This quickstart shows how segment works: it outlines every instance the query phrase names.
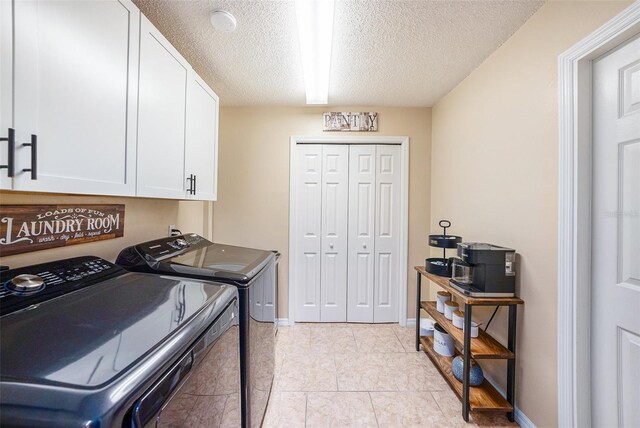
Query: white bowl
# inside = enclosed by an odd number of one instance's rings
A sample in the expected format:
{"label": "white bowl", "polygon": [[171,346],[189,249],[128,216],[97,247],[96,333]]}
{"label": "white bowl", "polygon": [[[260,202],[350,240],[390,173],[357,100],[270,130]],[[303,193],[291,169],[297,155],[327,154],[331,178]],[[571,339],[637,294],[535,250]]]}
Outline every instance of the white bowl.
{"label": "white bowl", "polygon": [[434,332],[434,322],[432,319],[428,318],[421,318],[420,321],[420,335],[423,336],[433,336]]}

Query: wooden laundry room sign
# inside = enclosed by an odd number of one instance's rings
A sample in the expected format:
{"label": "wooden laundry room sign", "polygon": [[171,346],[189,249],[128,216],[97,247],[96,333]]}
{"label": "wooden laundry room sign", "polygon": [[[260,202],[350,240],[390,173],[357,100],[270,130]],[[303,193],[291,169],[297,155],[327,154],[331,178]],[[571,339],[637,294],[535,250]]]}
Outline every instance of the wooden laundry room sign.
{"label": "wooden laundry room sign", "polygon": [[0,255],[5,256],[64,246],[116,238],[124,236],[125,204],[112,204],[110,205],[0,205]]}

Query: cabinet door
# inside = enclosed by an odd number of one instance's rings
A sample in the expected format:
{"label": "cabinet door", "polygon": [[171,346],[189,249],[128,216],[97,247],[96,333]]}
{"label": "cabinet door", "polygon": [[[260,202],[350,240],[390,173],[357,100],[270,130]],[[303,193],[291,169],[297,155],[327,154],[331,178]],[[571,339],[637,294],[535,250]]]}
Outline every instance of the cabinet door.
{"label": "cabinet door", "polygon": [[[135,191],[136,145],[136,100],[138,76],[139,11],[129,0],[81,1],[75,0],[63,1],[14,1],[14,126],[16,130],[16,174],[13,187],[17,190],[96,194],[133,195]],[[22,170],[37,168],[37,179],[33,179],[31,173]],[[32,141],[32,134],[37,136],[37,146],[24,146]]]}
{"label": "cabinet door", "polygon": [[400,244],[400,227],[401,187],[400,179],[401,161],[400,156],[401,150],[400,146],[388,145],[378,145],[376,151],[376,214],[375,229],[374,308],[373,321],[377,323],[398,321],[398,289],[400,278],[398,263]]}
{"label": "cabinet door", "polygon": [[348,185],[349,151],[347,145],[340,145],[328,144],[323,146],[322,161],[322,199],[321,278],[321,289],[320,293],[321,305],[320,322],[346,322],[347,314],[346,302],[347,298],[347,240],[348,206]]}
{"label": "cabinet door", "polygon": [[348,270],[348,307],[347,318],[349,322],[373,322],[374,318],[374,276],[376,192],[376,146],[370,145],[364,146],[354,145],[350,146],[349,187]]}
{"label": "cabinet door", "polygon": [[193,191],[187,195],[191,199],[215,201],[217,192],[217,158],[219,98],[193,70],[190,75],[187,93],[187,119],[185,173],[187,177],[195,176],[193,185],[190,181],[187,185]]}
{"label": "cabinet door", "polygon": [[188,77],[190,69],[189,65],[153,25],[145,17],[141,15],[140,32],[140,66],[138,112],[138,145],[137,196],[179,198],[186,198],[185,163],[186,99]]}
{"label": "cabinet door", "polygon": [[321,228],[322,180],[321,175],[322,145],[299,145],[296,149],[297,163],[298,167],[295,178],[296,205],[295,210],[295,235],[296,245],[295,252],[292,257],[295,268],[294,276],[289,287],[295,287],[295,320],[303,322],[320,322],[320,297],[321,271]]}
{"label": "cabinet door", "polygon": [[[13,37],[12,14],[13,3],[9,1],[0,1],[0,137],[4,138],[8,138],[8,128],[13,127],[13,62]],[[9,144],[7,140],[0,142],[0,165],[8,166],[9,160]],[[12,180],[9,176],[8,168],[2,168],[0,171],[0,189],[12,189]]]}

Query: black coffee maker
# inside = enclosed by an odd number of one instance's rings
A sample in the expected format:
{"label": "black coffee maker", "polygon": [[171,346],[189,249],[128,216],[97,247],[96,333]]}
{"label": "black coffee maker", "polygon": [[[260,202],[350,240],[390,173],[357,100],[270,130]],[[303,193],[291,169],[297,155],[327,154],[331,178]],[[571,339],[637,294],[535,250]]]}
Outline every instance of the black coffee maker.
{"label": "black coffee maker", "polygon": [[513,297],[515,293],[515,250],[486,243],[457,243],[457,257],[452,260],[452,277],[450,284],[466,295],[474,297]]}

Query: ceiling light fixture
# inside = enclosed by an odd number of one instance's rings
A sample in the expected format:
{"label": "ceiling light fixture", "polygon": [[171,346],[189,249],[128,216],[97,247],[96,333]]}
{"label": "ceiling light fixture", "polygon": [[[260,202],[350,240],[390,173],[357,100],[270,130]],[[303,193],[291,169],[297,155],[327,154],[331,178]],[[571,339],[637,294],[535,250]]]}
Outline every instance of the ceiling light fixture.
{"label": "ceiling light fixture", "polygon": [[306,91],[306,104],[328,104],[329,76],[331,57],[334,11],[334,0],[295,0],[298,30]]}
{"label": "ceiling light fixture", "polygon": [[235,17],[231,13],[224,10],[214,10],[210,16],[210,21],[212,25],[216,30],[229,33],[234,31],[237,26],[237,22]]}

